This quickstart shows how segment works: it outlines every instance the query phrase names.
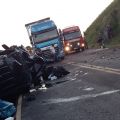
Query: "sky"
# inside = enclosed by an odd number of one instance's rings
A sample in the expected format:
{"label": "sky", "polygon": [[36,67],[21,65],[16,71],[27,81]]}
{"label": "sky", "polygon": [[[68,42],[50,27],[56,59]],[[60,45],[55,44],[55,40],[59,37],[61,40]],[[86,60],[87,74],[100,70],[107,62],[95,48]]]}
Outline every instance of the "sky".
{"label": "sky", "polygon": [[78,25],[83,33],[89,26],[98,16],[113,0],[0,0],[0,49],[2,49],[1,45],[3,44],[7,44],[8,46],[15,45],[22,45],[26,46],[30,45],[30,41],[28,36],[27,31],[25,27],[25,24],[39,20],[44,18],[49,17],[56,23],[57,27],[62,29],[65,27],[71,26],[74,25]]}

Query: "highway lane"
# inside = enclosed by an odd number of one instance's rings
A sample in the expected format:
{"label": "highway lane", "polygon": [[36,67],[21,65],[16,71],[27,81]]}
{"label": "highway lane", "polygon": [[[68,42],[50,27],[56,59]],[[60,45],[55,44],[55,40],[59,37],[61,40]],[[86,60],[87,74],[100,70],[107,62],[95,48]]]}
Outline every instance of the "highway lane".
{"label": "highway lane", "polygon": [[[88,54],[87,58],[88,60],[93,58],[94,59],[95,58],[90,56],[96,51],[94,50],[90,50],[92,51],[87,51],[82,53],[72,54],[66,57],[64,61],[60,62],[55,65],[61,65],[71,72],[70,74],[58,80],[66,80],[68,81],[61,84],[57,84],[49,88],[45,91],[38,91],[34,93],[36,95],[36,99],[35,101],[27,102],[23,101],[22,112],[22,120],[32,120],[36,119],[45,120],[119,120],[120,116],[120,79],[119,68],[120,62],[119,62],[117,68],[116,66],[116,62],[114,67],[111,66],[103,63],[101,67],[101,63],[96,65],[96,61],[92,62],[92,66],[91,64],[91,60],[90,62],[85,62],[86,59],[81,58],[81,56],[86,56],[87,53]],[[98,54],[97,57],[99,58]],[[104,68],[107,67],[107,69]]]}

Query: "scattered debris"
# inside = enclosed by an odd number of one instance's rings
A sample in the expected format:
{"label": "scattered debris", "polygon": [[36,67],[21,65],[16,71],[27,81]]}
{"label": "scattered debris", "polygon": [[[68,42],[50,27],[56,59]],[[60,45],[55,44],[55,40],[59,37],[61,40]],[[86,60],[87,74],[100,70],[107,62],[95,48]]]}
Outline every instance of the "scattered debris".
{"label": "scattered debris", "polygon": [[72,78],[71,81],[77,80],[76,79],[76,78]]}
{"label": "scattered debris", "polygon": [[36,89],[30,89],[30,93],[35,92],[36,92]]}
{"label": "scattered debris", "polygon": [[9,117],[4,120],[14,120],[14,117]]}
{"label": "scattered debris", "polygon": [[45,84],[43,84],[42,87],[38,88],[40,90],[47,90],[47,88]]}
{"label": "scattered debris", "polygon": [[48,77],[49,80],[56,80],[58,78],[56,76],[52,76],[52,75],[51,73]]}
{"label": "scattered debris", "polygon": [[52,66],[48,66],[50,67],[46,67],[44,74],[44,75],[45,80],[49,80],[53,79],[51,80],[56,79],[58,78],[59,80],[59,78],[64,76],[70,73],[71,72],[69,72],[64,68],[62,66],[58,66],[54,67]]}
{"label": "scattered debris", "polygon": [[85,73],[82,75],[87,75],[89,73]]}
{"label": "scattered debris", "polygon": [[16,109],[13,103],[6,101],[4,101],[0,99],[0,119],[5,119],[9,117],[11,117],[16,113]]}
{"label": "scattered debris", "polygon": [[103,59],[106,57],[102,56],[102,60]]}
{"label": "scattered debris", "polygon": [[86,88],[82,90],[88,91],[91,91],[95,89],[91,87],[90,88]]}
{"label": "scattered debris", "polygon": [[47,66],[46,62],[45,62],[44,58],[41,57],[35,54],[31,57],[30,55],[23,46],[17,47],[19,46],[13,46],[9,48],[7,45],[3,45],[4,51],[0,52],[0,98],[3,99],[10,99],[21,94],[29,94],[32,92],[31,88],[33,89],[40,90],[47,89],[45,83],[46,85],[46,81],[53,81],[70,73],[67,70],[61,66],[57,66],[55,67],[51,66]]}
{"label": "scattered debris", "polygon": [[75,75],[75,77],[79,75],[77,72]]}
{"label": "scattered debris", "polygon": [[75,81],[77,82],[81,82],[83,80],[80,79],[78,80]]}

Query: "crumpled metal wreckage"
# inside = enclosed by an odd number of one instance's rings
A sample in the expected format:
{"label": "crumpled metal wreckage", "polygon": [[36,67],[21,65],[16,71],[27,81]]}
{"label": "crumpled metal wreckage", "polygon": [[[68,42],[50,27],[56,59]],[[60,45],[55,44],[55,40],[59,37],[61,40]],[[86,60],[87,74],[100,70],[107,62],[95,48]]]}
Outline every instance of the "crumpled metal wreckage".
{"label": "crumpled metal wreckage", "polygon": [[13,98],[18,95],[23,94],[29,93],[30,90],[32,85],[35,86],[41,86],[45,85],[45,82],[52,79],[54,75],[56,78],[57,79],[70,73],[61,66],[54,67],[52,66],[47,66],[45,61],[44,58],[41,57],[36,54],[31,58],[29,53],[25,50],[23,46],[15,46],[9,47],[6,45],[2,45],[5,50],[0,52],[0,98],[3,99],[8,99],[6,100]]}

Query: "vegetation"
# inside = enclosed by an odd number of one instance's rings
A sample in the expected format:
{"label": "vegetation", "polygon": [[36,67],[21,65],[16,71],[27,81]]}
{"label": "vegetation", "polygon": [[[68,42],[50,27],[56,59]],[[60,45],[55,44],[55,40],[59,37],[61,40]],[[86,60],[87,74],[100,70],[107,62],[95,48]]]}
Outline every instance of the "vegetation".
{"label": "vegetation", "polygon": [[[97,17],[97,18],[88,28],[85,32],[86,39],[88,43],[89,46],[92,47],[97,47],[97,40],[99,33],[102,33],[104,41],[107,47],[108,46],[120,46],[120,0],[115,0]],[[109,37],[107,29],[109,27],[111,30],[111,37]]]}

